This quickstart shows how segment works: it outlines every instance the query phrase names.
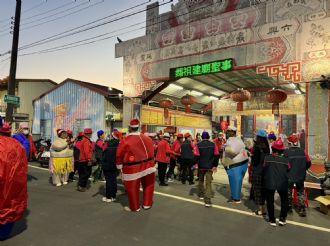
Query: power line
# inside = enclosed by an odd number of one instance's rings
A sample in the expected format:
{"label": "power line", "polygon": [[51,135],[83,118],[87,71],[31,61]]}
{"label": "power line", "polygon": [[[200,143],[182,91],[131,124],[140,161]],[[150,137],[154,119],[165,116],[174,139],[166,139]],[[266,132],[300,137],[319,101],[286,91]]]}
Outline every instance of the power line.
{"label": "power line", "polygon": [[[50,20],[38,23],[21,29],[23,32],[23,30],[27,30],[36,27],[38,27],[47,23],[52,22],[77,13],[82,11],[88,8],[92,7],[101,3],[105,1],[103,0],[99,2],[98,2],[81,9],[79,9],[76,11],[74,11],[65,15],[59,16]],[[76,8],[78,8],[91,2],[88,0],[88,1],[81,3],[80,4],[65,10],[55,13],[51,15],[34,20],[31,21],[26,23],[24,23],[20,26],[23,26],[38,22],[52,17],[57,15],[62,14]],[[0,29],[0,33],[7,32],[11,29],[9,28],[6,29],[2,31]],[[7,33],[4,35],[8,35],[8,33]]]}
{"label": "power line", "polygon": [[[168,22],[166,18],[165,20],[159,21],[156,23],[152,23],[148,25],[122,33],[103,38],[88,42],[84,42],[94,39],[110,34],[115,33],[124,29],[127,29],[133,27],[137,25],[144,24],[145,22],[136,23],[126,27],[107,33],[102,34],[89,38],[58,46],[49,48],[42,50],[29,53],[22,54],[21,56],[24,56],[36,54],[40,54],[54,52],[68,49],[81,46],[90,44],[105,40],[116,37],[116,36],[125,34],[143,29],[156,24],[160,24],[164,22]],[[190,14],[201,9],[205,7],[201,7],[201,8],[195,10],[189,13],[184,13],[180,15],[176,16],[179,17]],[[213,5],[213,3],[208,5],[209,6]],[[78,43],[82,43],[83,44],[78,44]]]}
{"label": "power line", "polygon": [[[23,26],[27,25],[47,19],[60,14],[67,12],[71,10],[87,4],[90,3],[90,0],[88,0],[86,1],[81,3],[70,8],[57,12],[56,12],[53,14],[34,20],[22,24]],[[101,1],[103,2],[105,0]]]}
{"label": "power line", "polygon": [[[124,16],[117,17],[117,18],[106,21],[102,23],[97,24],[90,27],[87,27],[81,30],[76,31],[73,30],[79,29],[83,27],[99,21],[104,18],[97,20],[81,26],[69,30],[52,36],[46,38],[29,44],[21,47],[20,50],[22,50],[33,47],[50,42],[57,40],[83,32],[108,24],[127,18],[144,12],[147,10],[143,9],[135,12],[133,12]],[[166,2],[161,4],[160,6],[168,4],[174,0],[170,0]],[[118,13],[111,15],[114,16],[119,14],[119,12],[118,11]],[[106,17],[109,18],[110,16]],[[66,35],[63,35],[61,34],[65,34]],[[73,32],[70,31],[74,31],[75,32]],[[72,33],[70,33],[67,32],[71,32]],[[67,34],[64,33],[68,33],[69,34]],[[126,9],[125,12],[127,11]]]}

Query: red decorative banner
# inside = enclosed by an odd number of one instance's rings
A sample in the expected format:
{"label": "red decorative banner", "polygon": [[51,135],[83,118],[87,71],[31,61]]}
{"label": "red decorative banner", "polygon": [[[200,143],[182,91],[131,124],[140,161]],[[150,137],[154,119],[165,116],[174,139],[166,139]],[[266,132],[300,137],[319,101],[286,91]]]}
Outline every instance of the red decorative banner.
{"label": "red decorative banner", "polygon": [[291,62],[293,63],[269,65],[259,66],[258,65],[256,72],[258,74],[263,74],[268,73],[266,74],[270,77],[274,77],[281,76],[284,81],[301,82],[301,77],[302,79],[301,72],[301,63],[299,62]]}

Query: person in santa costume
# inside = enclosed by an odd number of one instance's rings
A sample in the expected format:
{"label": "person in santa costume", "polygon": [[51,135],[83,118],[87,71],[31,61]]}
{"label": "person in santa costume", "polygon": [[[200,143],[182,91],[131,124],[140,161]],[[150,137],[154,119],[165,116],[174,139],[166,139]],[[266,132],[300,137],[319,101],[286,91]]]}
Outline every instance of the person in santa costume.
{"label": "person in santa costume", "polygon": [[172,176],[173,178],[173,175],[175,179],[175,176],[174,171],[177,164],[177,161],[180,162],[179,158],[180,154],[181,145],[183,141],[183,135],[184,134],[180,133],[177,135],[177,139],[174,142],[171,147],[171,150],[177,154],[171,154],[170,157],[170,164],[169,169],[167,173],[167,178],[168,182],[173,182]]}
{"label": "person in santa costume", "polygon": [[143,191],[143,209],[150,209],[153,204],[153,198],[155,183],[155,173],[156,171],[154,159],[154,148],[152,140],[139,132],[140,122],[136,119],[131,119],[129,127],[129,133],[126,138],[121,141],[118,147],[117,154],[117,168],[122,170],[122,176],[126,190],[128,195],[129,207],[125,207],[125,210],[136,212],[140,211],[140,202],[139,193],[140,185],[142,185]]}
{"label": "person in santa costume", "polygon": [[28,162],[24,148],[18,141],[10,137],[11,133],[11,128],[8,123],[4,123],[0,119],[0,193],[0,241],[5,240],[9,237],[15,222],[16,222],[22,218],[27,207],[27,182]]}

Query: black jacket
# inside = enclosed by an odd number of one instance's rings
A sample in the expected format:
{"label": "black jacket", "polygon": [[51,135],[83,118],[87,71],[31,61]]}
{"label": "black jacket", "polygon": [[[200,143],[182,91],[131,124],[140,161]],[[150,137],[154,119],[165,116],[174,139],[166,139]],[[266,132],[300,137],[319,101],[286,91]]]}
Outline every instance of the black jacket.
{"label": "black jacket", "polygon": [[307,160],[305,152],[302,148],[293,146],[285,150],[284,155],[289,159],[291,167],[289,174],[289,182],[294,183],[301,183],[305,181],[306,174],[306,170],[310,167],[311,163],[306,161]]}
{"label": "black jacket", "polygon": [[198,167],[199,169],[210,170],[214,167],[217,167],[218,165],[219,159],[219,155],[215,155],[216,150],[215,152],[216,145],[212,142],[207,140],[203,140],[197,144],[198,152],[199,152],[199,156],[196,156],[198,164]]}
{"label": "black jacket", "polygon": [[271,190],[279,190],[283,191],[288,189],[288,174],[290,165],[289,163],[289,159],[283,156],[266,155],[265,160],[263,172],[263,183],[265,188]]}
{"label": "black jacket", "polygon": [[267,153],[267,149],[265,146],[261,146],[255,145],[255,146],[253,149],[253,155],[251,159],[252,167],[252,171],[253,175],[262,175],[265,156],[270,154],[269,150]]}
{"label": "black jacket", "polygon": [[105,143],[107,146],[103,153],[102,162],[102,169],[108,171],[115,171],[117,170],[116,163],[116,154],[119,143],[119,140],[115,139],[110,139],[112,140],[108,141]]}
{"label": "black jacket", "polygon": [[183,159],[192,160],[194,159],[194,155],[193,148],[191,145],[191,141],[185,140],[181,145],[181,158]]}
{"label": "black jacket", "polygon": [[95,147],[95,151],[94,149],[95,154],[95,158],[97,161],[101,161],[102,159],[102,155],[103,149],[98,146],[98,142],[103,140],[99,139],[96,141]]}

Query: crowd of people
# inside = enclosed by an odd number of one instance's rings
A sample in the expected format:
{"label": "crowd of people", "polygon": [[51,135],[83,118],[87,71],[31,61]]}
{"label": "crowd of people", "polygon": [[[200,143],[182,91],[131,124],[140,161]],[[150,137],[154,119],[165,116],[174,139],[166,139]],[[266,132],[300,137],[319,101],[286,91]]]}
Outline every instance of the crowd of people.
{"label": "crowd of people", "polygon": [[[167,133],[149,134],[139,132],[140,123],[136,118],[130,122],[128,135],[115,129],[107,137],[102,129],[97,132],[98,140],[94,143],[92,139],[93,130],[87,127],[74,138],[71,130],[58,129],[56,138],[52,144],[49,166],[53,184],[58,187],[74,181],[76,172],[78,172],[77,190],[84,193],[88,188],[91,177],[95,182],[101,179],[106,180],[106,190],[102,201],[109,203],[116,201],[117,189],[117,177],[121,176],[128,198],[129,204],[124,210],[136,212],[142,209],[150,209],[153,204],[153,197],[155,186],[157,168],[159,186],[167,186],[176,179],[182,183],[192,185],[198,180],[198,198],[204,201],[205,207],[211,207],[214,194],[212,187],[213,174],[217,172],[219,163],[223,166],[228,176],[230,188],[230,198],[227,203],[240,204],[243,180],[248,169],[251,185],[250,199],[253,199],[258,208],[254,213],[259,216],[268,216],[270,225],[277,226],[274,211],[274,195],[277,190],[281,201],[281,210],[278,224],[282,226],[286,224],[287,213],[293,210],[292,190],[296,189],[298,196],[298,212],[300,216],[306,216],[304,189],[304,183],[306,171],[311,165],[310,159],[303,148],[299,147],[299,137],[293,133],[287,140],[290,146],[285,146],[283,140],[272,133],[268,133],[262,129],[256,132],[252,146],[246,146],[241,137],[237,135],[237,129],[230,125],[225,132],[220,132],[213,140],[207,131],[197,135],[194,140],[190,133],[171,134]],[[27,123],[22,123],[16,133],[11,138],[11,129],[7,123],[1,123],[0,132],[0,148],[11,141],[19,153],[20,159],[16,156],[18,165],[24,165],[24,171],[18,175],[27,175],[27,161],[36,153]],[[19,219],[22,215],[19,209],[15,209],[17,214],[12,221]],[[143,190],[143,199],[141,207],[139,194],[141,185]],[[26,183],[21,182],[22,191],[26,190]],[[1,211],[7,206],[3,201],[0,205]],[[21,209],[26,205],[26,196],[22,196],[24,200]],[[20,148],[15,146],[20,142]],[[1,220],[1,225],[6,224]]]}

